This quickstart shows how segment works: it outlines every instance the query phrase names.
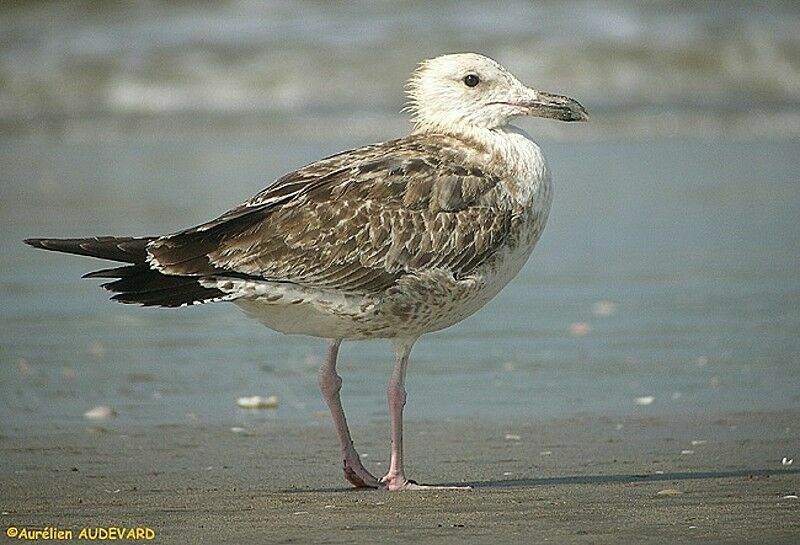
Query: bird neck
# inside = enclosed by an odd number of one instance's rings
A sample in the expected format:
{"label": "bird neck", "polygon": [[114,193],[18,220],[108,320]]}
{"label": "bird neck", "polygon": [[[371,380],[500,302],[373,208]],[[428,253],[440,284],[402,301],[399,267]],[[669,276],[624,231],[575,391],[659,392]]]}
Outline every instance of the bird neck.
{"label": "bird neck", "polygon": [[524,182],[540,180],[544,180],[548,177],[547,164],[541,149],[525,131],[512,125],[507,125],[493,129],[465,125],[456,127],[439,125],[417,124],[411,134],[441,134],[461,140],[470,145],[484,150],[489,159],[488,163],[494,166],[492,173],[499,176],[507,177]]}
{"label": "bird neck", "polygon": [[516,200],[521,203],[528,201],[545,185],[551,184],[547,164],[541,149],[524,130],[511,125],[493,129],[467,126],[454,127],[446,126],[417,125],[412,134],[441,134],[464,141],[469,147],[481,149],[487,160],[482,162],[482,168],[495,175],[503,178],[516,187],[510,188]]}

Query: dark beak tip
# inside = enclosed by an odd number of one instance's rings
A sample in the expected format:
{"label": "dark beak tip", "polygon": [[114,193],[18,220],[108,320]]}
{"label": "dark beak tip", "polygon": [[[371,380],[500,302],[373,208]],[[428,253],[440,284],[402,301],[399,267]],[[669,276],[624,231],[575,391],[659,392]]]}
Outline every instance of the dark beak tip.
{"label": "dark beak tip", "polygon": [[572,98],[572,103],[569,109],[571,116],[571,121],[583,122],[590,121],[590,116],[583,106]]}
{"label": "dark beak tip", "polygon": [[585,108],[576,100],[570,97],[551,94],[539,91],[537,99],[525,102],[513,103],[528,108],[528,115],[553,119],[566,122],[584,122],[589,121],[590,117]]}

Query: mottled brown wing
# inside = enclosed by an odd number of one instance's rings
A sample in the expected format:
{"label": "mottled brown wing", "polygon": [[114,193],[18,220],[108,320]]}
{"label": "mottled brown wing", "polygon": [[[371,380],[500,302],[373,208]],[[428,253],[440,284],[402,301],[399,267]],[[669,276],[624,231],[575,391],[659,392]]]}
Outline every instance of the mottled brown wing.
{"label": "mottled brown wing", "polygon": [[162,272],[183,275],[229,275],[254,277],[312,287],[357,293],[375,292],[387,288],[405,274],[436,268],[449,271],[457,278],[466,275],[495,252],[507,237],[514,219],[511,211],[497,205],[504,196],[499,180],[485,173],[459,151],[460,143],[446,137],[433,141],[428,138],[411,137],[342,153],[289,174],[240,207],[207,224],[153,242],[148,249]]}

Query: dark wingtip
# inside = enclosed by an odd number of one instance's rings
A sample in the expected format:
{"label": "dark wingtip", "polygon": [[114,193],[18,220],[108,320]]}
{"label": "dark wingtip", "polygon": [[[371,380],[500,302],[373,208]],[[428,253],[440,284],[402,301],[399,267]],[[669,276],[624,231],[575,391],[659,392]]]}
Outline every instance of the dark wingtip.
{"label": "dark wingtip", "polygon": [[45,239],[29,238],[23,240],[23,243],[36,248],[46,249],[44,245],[44,243]]}
{"label": "dark wingtip", "polygon": [[65,252],[71,253],[75,253],[72,249],[68,247],[68,243],[76,241],[78,239],[58,239],[36,238],[30,238],[22,240],[24,243],[35,248],[40,249]]}
{"label": "dark wingtip", "polygon": [[32,238],[31,238],[23,239],[23,243],[38,249],[51,250],[60,250],[58,243],[62,241],[61,239]]}
{"label": "dark wingtip", "polygon": [[124,237],[102,236],[100,237],[72,238],[35,238],[25,239],[23,242],[35,248],[78,255],[93,257],[126,263],[144,263],[147,258],[146,246],[152,241],[154,237]]}

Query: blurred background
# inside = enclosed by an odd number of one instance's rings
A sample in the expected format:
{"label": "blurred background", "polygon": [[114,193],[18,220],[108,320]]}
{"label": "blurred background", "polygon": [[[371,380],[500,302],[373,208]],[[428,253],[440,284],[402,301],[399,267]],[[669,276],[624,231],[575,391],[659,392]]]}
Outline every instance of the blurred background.
{"label": "blurred background", "polygon": [[[405,118],[398,114],[404,80],[419,60],[446,52],[479,51],[498,58],[524,80],[546,89],[569,91],[590,103],[598,122],[580,130],[581,138],[621,135],[692,135],[796,136],[800,122],[797,105],[800,100],[800,11],[796,2],[580,0],[494,3],[483,1],[447,2],[408,2],[372,1],[339,3],[237,0],[219,2],[146,0],[138,2],[4,2],[0,8],[0,119],[7,129],[45,129],[71,134],[78,130],[170,130],[181,122],[204,126],[297,131],[306,139],[305,124],[314,123],[317,137],[341,136],[343,130],[368,137],[405,129]],[[541,128],[550,135],[564,136],[557,124]]]}
{"label": "blurred background", "polygon": [[[531,261],[516,280],[477,316],[417,343],[409,377],[409,417],[518,421],[572,414],[641,415],[793,409],[800,407],[800,144],[800,6],[797,2],[581,0],[525,2],[290,2],[237,0],[214,2],[187,1],[0,3],[0,332],[0,432],[14,434],[84,425],[83,412],[96,405],[110,405],[118,416],[110,424],[204,421],[256,428],[280,420],[329,425],[315,379],[324,344],[318,340],[278,335],[243,317],[234,306],[217,305],[180,311],[141,309],[109,303],[93,281],[80,281],[80,275],[102,265],[87,259],[33,251],[19,242],[27,236],[157,235],[204,221],[249,197],[285,172],[342,149],[400,136],[410,129],[402,108],[404,82],[420,59],[450,52],[475,51],[494,57],[530,86],[577,97],[593,116],[587,125],[525,120],[519,122],[545,149],[556,182],[556,195],[550,223]],[[392,364],[386,342],[347,343],[341,355],[345,405],[354,421],[385,420],[384,385]],[[254,413],[236,409],[237,396],[278,395],[279,410]]]}

